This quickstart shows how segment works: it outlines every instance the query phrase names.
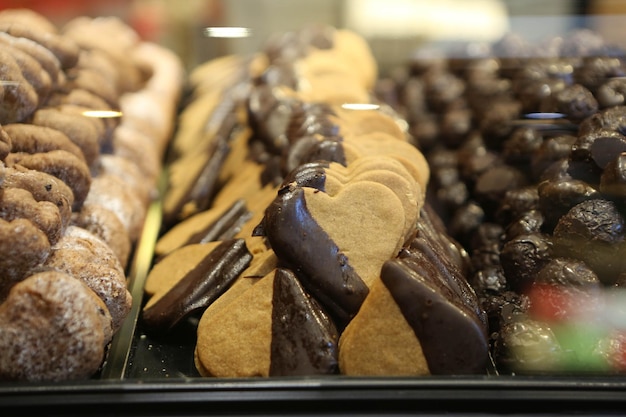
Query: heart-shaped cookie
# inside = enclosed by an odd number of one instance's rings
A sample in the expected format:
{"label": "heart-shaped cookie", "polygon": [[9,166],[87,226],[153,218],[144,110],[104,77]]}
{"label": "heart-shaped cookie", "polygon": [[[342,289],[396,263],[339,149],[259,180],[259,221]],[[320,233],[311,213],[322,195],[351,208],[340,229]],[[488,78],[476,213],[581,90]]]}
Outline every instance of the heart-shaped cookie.
{"label": "heart-shaped cookie", "polygon": [[396,159],[406,168],[423,190],[427,188],[430,172],[428,164],[423,154],[413,145],[405,141],[399,140],[386,132],[372,132],[367,134],[344,137],[344,149],[347,143],[354,151],[346,154],[346,159],[348,166],[354,161],[351,158],[367,155],[372,155],[376,156],[385,155]]}
{"label": "heart-shaped cookie", "polygon": [[373,284],[370,291],[359,312],[342,333],[339,344],[339,365],[341,373],[347,375],[372,376],[429,375],[430,371],[419,340],[390,293],[381,280],[377,279]]}
{"label": "heart-shaped cookie", "polygon": [[419,216],[419,211],[423,205],[424,195],[420,187],[400,162],[390,157],[383,156],[379,157],[366,156],[356,160],[347,167],[332,162],[326,170],[326,181],[325,192],[330,195],[335,195],[345,183],[359,181],[370,181],[380,183],[391,189],[401,201],[404,208],[405,220],[405,244],[416,234],[416,223]]}
{"label": "heart-shaped cookie", "polygon": [[357,181],[348,183],[333,196],[310,188],[304,188],[304,195],[307,209],[313,218],[347,258],[349,263],[368,286],[378,277],[382,264],[397,254],[404,242],[405,217],[403,204],[393,191],[385,185],[370,181]]}
{"label": "heart-shaped cookie", "polygon": [[269,376],[272,324],[271,310],[272,312],[273,273],[270,273],[225,306],[217,309],[207,309],[199,321],[197,334],[196,355],[197,363],[201,364],[201,372],[216,377],[238,377]]}
{"label": "heart-shaped cookie", "polygon": [[291,270],[279,268],[272,271],[227,304],[206,310],[199,323],[195,359],[196,366],[201,374],[222,377],[277,376],[298,375],[331,374],[337,371],[337,345],[338,333],[332,322],[315,300],[308,295]]}

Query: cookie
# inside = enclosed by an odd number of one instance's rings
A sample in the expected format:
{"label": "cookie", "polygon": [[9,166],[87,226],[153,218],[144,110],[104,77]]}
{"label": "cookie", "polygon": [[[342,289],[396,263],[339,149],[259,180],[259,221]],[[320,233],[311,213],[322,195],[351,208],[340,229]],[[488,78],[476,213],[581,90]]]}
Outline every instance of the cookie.
{"label": "cookie", "polygon": [[[248,267],[252,257],[247,250],[244,239],[222,241],[212,246],[211,250],[177,281],[171,286],[161,286],[148,301],[142,312],[143,323],[150,329],[162,331],[168,331],[186,317],[207,307],[221,295],[239,276],[242,271]],[[169,255],[168,264],[171,263],[171,258],[179,258],[175,252]]]}
{"label": "cookie", "polygon": [[17,219],[27,219],[44,233],[50,243],[55,244],[63,236],[65,229],[64,222],[58,207],[54,203],[45,200],[37,201],[31,192],[23,188],[3,187],[0,197],[1,208],[0,217],[6,221],[10,222]]}
{"label": "cookie", "polygon": [[67,274],[55,271],[48,271],[35,274],[14,286],[6,299],[0,306],[0,347],[3,353],[0,362],[0,380],[13,381],[52,382],[88,378],[96,373],[104,359],[107,344],[112,339],[111,317],[101,300],[83,283]]}
{"label": "cookie", "polygon": [[309,296],[291,271],[278,268],[261,279],[229,303],[215,310],[207,309],[203,315],[198,326],[198,339],[195,351],[197,365],[201,374],[221,377],[285,376],[324,374],[334,374],[337,368],[337,331],[332,322],[316,301]]}
{"label": "cookie", "polygon": [[58,208],[62,223],[66,227],[69,223],[71,217],[74,198],[73,191],[61,180],[45,172],[26,168],[19,165],[6,168],[3,186],[9,188],[20,188],[29,191],[36,201],[47,201],[54,204]]}
{"label": "cookie", "polygon": [[71,223],[92,233],[104,241],[111,249],[115,254],[124,269],[128,264],[133,247],[129,233],[120,219],[114,212],[107,208],[100,205],[92,204],[84,204],[78,212],[74,212],[71,217]]}
{"label": "cookie", "polygon": [[387,288],[379,278],[372,285],[370,291],[359,312],[343,331],[339,341],[339,367],[342,374],[356,376],[417,376],[430,375],[430,371],[419,340]]}
{"label": "cookie", "polygon": [[84,160],[84,156],[79,146],[74,143],[61,131],[47,127],[24,123],[15,123],[13,124],[7,124],[2,127],[11,139],[11,151],[15,153],[23,152],[24,153],[37,153],[48,152],[54,150],[63,150],[71,153],[77,157]]}
{"label": "cookie", "polygon": [[250,219],[250,213],[245,204],[244,200],[237,200],[232,206],[216,206],[204,212],[194,215],[179,223],[167,232],[157,241],[155,249],[155,256],[160,257],[168,254],[176,249],[186,245],[230,239],[237,235],[242,225]]}
{"label": "cookie", "polygon": [[57,244],[53,246],[50,255],[45,262],[45,266],[64,272],[83,282],[97,294],[106,306],[112,318],[112,326],[114,333],[119,329],[130,310],[132,303],[132,297],[127,289],[125,273],[114,252],[108,247],[106,243],[87,230],[74,226],[69,226]]}
{"label": "cookie", "polygon": [[84,161],[73,154],[64,150],[57,150],[33,154],[21,153],[10,153],[6,160],[8,166],[19,165],[34,170],[44,172],[57,178],[70,187],[73,193],[73,200],[72,209],[77,210],[81,207],[87,196],[91,188],[92,178],[89,168]]}
{"label": "cookie", "polygon": [[[39,265],[43,264],[49,255],[51,247],[48,239],[44,232],[29,220],[21,218],[8,221],[0,218],[0,267],[3,272],[0,282],[0,300],[4,300],[9,290],[15,283],[20,281],[32,273]],[[15,236],[20,236],[20,245],[15,245]]]}
{"label": "cookie", "polygon": [[0,67],[0,79],[11,81],[2,87],[3,98],[0,104],[0,124],[6,124],[26,121],[35,111],[39,103],[39,97],[35,89],[25,78],[19,65],[14,57],[7,50],[0,50],[0,60],[2,64]]}

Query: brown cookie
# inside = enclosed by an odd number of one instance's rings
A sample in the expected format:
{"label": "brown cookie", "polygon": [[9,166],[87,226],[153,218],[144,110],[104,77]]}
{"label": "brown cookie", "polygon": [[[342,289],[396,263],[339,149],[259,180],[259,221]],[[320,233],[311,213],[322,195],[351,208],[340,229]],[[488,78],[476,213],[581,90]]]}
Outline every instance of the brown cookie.
{"label": "brown cookie", "polygon": [[49,382],[88,378],[97,372],[104,359],[106,346],[111,338],[111,318],[101,300],[86,286],[78,280],[64,273],[53,271],[36,273],[14,286],[6,299],[0,306],[0,348],[3,352],[0,364],[0,380],[17,381]]}
{"label": "brown cookie", "polygon": [[386,287],[378,278],[372,285],[369,294],[358,313],[342,333],[339,343],[339,366],[342,374],[356,376],[412,376],[429,375],[430,371],[419,340]]}
{"label": "brown cookie", "polygon": [[52,89],[53,85],[49,74],[44,69],[40,63],[32,56],[18,48],[10,45],[4,45],[3,49],[7,52],[14,58],[20,69],[25,80],[29,82],[37,94],[38,98],[38,105],[44,104]]}
{"label": "brown cookie", "polygon": [[4,131],[11,137],[11,151],[15,153],[28,153],[32,154],[46,152],[54,150],[63,150],[71,153],[84,160],[84,156],[80,148],[75,144],[61,131],[43,126],[39,126],[25,123],[8,124],[3,126]]}
{"label": "brown cookie", "polygon": [[336,372],[336,350],[337,332],[332,323],[316,301],[310,297],[290,270],[278,268],[272,271],[230,301],[216,308],[209,307],[203,315],[198,326],[198,339],[195,351],[195,362],[201,374],[222,377],[276,376],[330,374]]}
{"label": "brown cookie", "polygon": [[15,283],[20,281],[30,274],[35,268],[45,262],[50,252],[50,243],[44,232],[29,220],[21,217],[11,221],[0,219],[0,268],[3,272],[0,282],[0,300],[4,300],[8,291]]}
{"label": "brown cookie", "polygon": [[11,151],[13,146],[12,139],[8,133],[4,130],[2,126],[0,126],[0,161],[4,161],[6,157]]}
{"label": "brown cookie", "polygon": [[58,207],[53,203],[44,200],[40,201],[35,200],[31,192],[21,188],[8,188],[3,186],[0,196],[0,206],[3,208],[0,211],[0,217],[6,221],[10,222],[17,219],[27,219],[44,233],[51,244],[54,244],[61,239],[65,229],[63,220]]}
{"label": "brown cookie", "polygon": [[[189,270],[169,285],[163,285],[148,301],[142,312],[142,319],[147,328],[154,331],[167,332],[188,316],[194,313],[203,311],[225,292],[248,266],[252,258],[243,239],[232,239],[214,243],[209,251]],[[169,262],[173,258],[179,258],[176,252],[169,255]]]}
{"label": "brown cookie", "polygon": [[78,45],[72,40],[56,33],[52,33],[40,28],[28,26],[22,23],[16,22],[6,22],[0,22],[0,31],[7,33],[12,36],[29,39],[36,42],[51,51],[58,59],[63,69],[67,69],[72,67],[78,62],[79,49]]}
{"label": "brown cookie", "polygon": [[138,240],[142,231],[147,209],[139,197],[119,178],[113,175],[107,174],[103,174],[93,178],[89,192],[84,202],[86,204],[100,205],[116,214],[124,226],[133,242]]}
{"label": "brown cookie", "polygon": [[0,78],[5,82],[2,86],[3,96],[0,102],[0,124],[6,124],[26,121],[37,108],[39,102],[39,98],[35,89],[24,77],[20,67],[14,57],[7,50],[0,50]]}
{"label": "brown cookie", "polygon": [[153,147],[154,143],[148,135],[130,127],[123,122],[115,130],[113,136],[113,146],[116,155],[123,157],[136,163],[139,168],[144,175],[147,182],[156,184],[161,173],[162,163],[159,155]]}
{"label": "brown cookie", "polygon": [[72,224],[87,230],[102,239],[113,251],[119,260],[121,265],[125,268],[128,264],[132,248],[132,243],[129,234],[124,225],[116,214],[109,209],[99,205],[91,204],[84,204],[78,212],[73,213],[72,218]]}
{"label": "brown cookie", "polygon": [[64,228],[69,224],[74,198],[73,191],[61,180],[51,175],[41,171],[26,168],[19,165],[15,166],[6,168],[4,182],[3,186],[9,188],[20,188],[29,191],[36,201],[47,201],[52,203],[58,208]]}
{"label": "brown cookie", "polygon": [[27,8],[13,8],[11,9],[7,9],[0,11],[0,22],[7,23],[18,23],[30,27],[36,28],[42,31],[53,34],[57,34],[59,29],[47,18],[38,12]]}
{"label": "brown cookie", "polygon": [[10,46],[18,49],[26,53],[35,59],[48,74],[53,86],[58,86],[63,78],[62,72],[58,58],[48,49],[36,42],[26,38],[12,36],[4,32],[0,32],[0,44]]}
{"label": "brown cookie", "polygon": [[8,166],[15,165],[20,165],[27,168],[49,174],[59,179],[72,189],[74,196],[73,209],[78,210],[85,200],[89,192],[92,180],[90,170],[83,160],[71,153],[64,150],[52,150],[52,151],[33,154],[23,153],[10,153],[6,160]]}
{"label": "brown cookie", "polygon": [[89,167],[95,162],[100,153],[100,138],[101,132],[95,124],[86,117],[76,114],[64,112],[60,107],[38,109],[33,115],[31,123],[35,125],[51,128],[59,131],[66,135],[72,142],[80,148],[83,154],[86,163]]}
{"label": "brown cookie", "polygon": [[144,175],[135,162],[119,155],[109,154],[102,154],[99,159],[94,170],[94,176],[105,175],[110,175],[116,177],[125,183],[139,198],[142,203],[147,207],[154,199],[157,194],[156,184],[147,181]]}
{"label": "brown cookie", "polygon": [[198,332],[196,348],[197,359],[206,374],[217,377],[242,377],[269,376],[272,323],[272,303],[274,272],[271,272],[227,304],[215,309],[208,308],[203,315],[198,325]]}
{"label": "brown cookie", "polygon": [[58,243],[54,245],[45,265],[66,273],[82,281],[97,294],[107,307],[112,318],[112,327],[114,332],[118,330],[129,312],[132,304],[132,298],[126,287],[126,279],[123,268],[115,254],[107,244],[90,232],[77,226],[69,226],[62,238]]}

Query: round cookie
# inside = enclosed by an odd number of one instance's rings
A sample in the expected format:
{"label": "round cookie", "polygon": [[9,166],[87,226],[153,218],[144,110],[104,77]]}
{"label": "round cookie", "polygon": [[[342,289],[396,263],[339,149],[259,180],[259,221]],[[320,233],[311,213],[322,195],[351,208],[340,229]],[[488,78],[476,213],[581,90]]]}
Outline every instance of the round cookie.
{"label": "round cookie", "polygon": [[114,332],[118,330],[129,312],[132,304],[132,298],[126,287],[126,279],[123,268],[112,249],[103,241],[87,230],[71,225],[67,229],[60,241],[53,247],[50,255],[46,261],[46,266],[66,273],[82,281],[102,299],[112,318],[112,327]]}
{"label": "round cookie", "polygon": [[0,22],[0,31],[15,37],[20,37],[32,40],[40,44],[52,52],[57,58],[61,64],[61,68],[66,69],[73,67],[78,62],[79,49],[78,45],[71,40],[56,33],[50,33],[43,29],[29,26],[18,22]]}
{"label": "round cookie", "polygon": [[0,380],[9,381],[16,380],[38,382],[49,382],[88,378],[98,370],[104,358],[106,346],[111,338],[111,318],[101,300],[85,285],[69,275],[54,271],[36,273],[14,286],[6,299],[0,306],[0,349],[3,353],[0,358]]}
{"label": "round cookie", "polygon": [[11,151],[14,153],[37,153],[48,152],[54,150],[63,150],[71,153],[84,160],[84,156],[80,148],[75,144],[62,132],[58,130],[42,126],[25,123],[6,124],[2,127],[11,139]]}
{"label": "round cookie", "polygon": [[[20,281],[30,274],[35,268],[45,262],[50,252],[50,243],[43,231],[42,231],[29,220],[22,218],[18,218],[9,222],[0,218],[0,267],[3,272],[0,281],[0,300],[4,300],[8,291],[15,283]],[[19,235],[21,244],[16,244],[15,239]]]}
{"label": "round cookie", "polygon": [[0,49],[0,79],[8,81],[2,86],[3,96],[0,102],[0,124],[7,124],[25,121],[36,110],[39,103],[39,98],[35,89],[24,77],[20,67],[13,56],[6,50]]}
{"label": "round cookie", "polygon": [[72,189],[74,196],[74,200],[72,208],[76,210],[80,208],[87,196],[91,187],[92,179],[89,169],[83,160],[71,153],[63,150],[52,150],[52,151],[33,154],[21,153],[10,153],[6,160],[7,165],[20,165],[27,168],[47,173],[59,179]]}
{"label": "round cookie", "polygon": [[92,233],[104,241],[111,249],[119,260],[121,265],[125,268],[128,264],[132,248],[132,243],[129,234],[124,225],[116,214],[110,210],[102,206],[94,204],[84,204],[78,212],[74,212],[72,216],[72,225],[80,227]]}
{"label": "round cookie", "polygon": [[66,226],[69,224],[74,198],[73,192],[64,182],[53,176],[42,171],[34,170],[18,165],[6,168],[3,186],[9,188],[20,188],[29,191],[36,201],[48,201],[54,204],[58,209],[61,216],[62,223]]}
{"label": "round cookie", "polygon": [[38,202],[30,191],[20,188],[5,187],[0,194],[0,217],[8,222],[18,219],[27,219],[44,233],[51,244],[55,244],[62,236],[65,229],[64,222],[58,207],[52,202],[43,200]]}

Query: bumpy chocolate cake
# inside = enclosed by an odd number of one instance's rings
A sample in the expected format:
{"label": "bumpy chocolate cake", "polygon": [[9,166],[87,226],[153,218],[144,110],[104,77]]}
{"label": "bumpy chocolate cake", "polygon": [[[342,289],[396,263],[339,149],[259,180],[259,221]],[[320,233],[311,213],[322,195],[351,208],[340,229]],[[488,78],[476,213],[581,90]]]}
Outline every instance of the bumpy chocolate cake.
{"label": "bumpy chocolate cake", "polygon": [[[24,9],[0,11],[0,39],[3,83],[0,113],[0,212],[2,275],[0,279],[0,380],[35,381],[57,381],[88,378],[97,373],[106,356],[109,343],[128,315],[132,301],[125,273],[130,264],[131,251],[139,238],[148,206],[155,196],[159,165],[172,130],[183,79],[183,70],[178,58],[164,48],[141,41],[132,29],[117,18],[76,18],[60,29],[37,13]],[[139,162],[147,160],[151,165],[146,167]],[[144,114],[149,102],[150,115]]]}

